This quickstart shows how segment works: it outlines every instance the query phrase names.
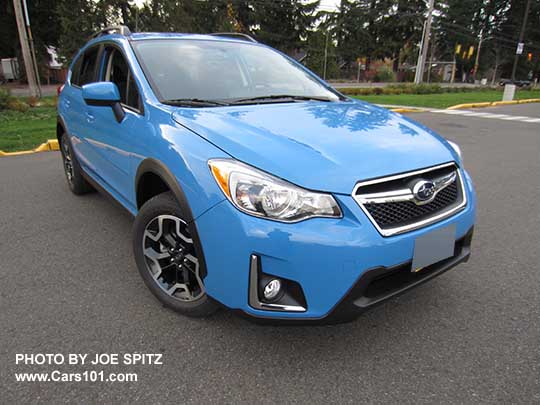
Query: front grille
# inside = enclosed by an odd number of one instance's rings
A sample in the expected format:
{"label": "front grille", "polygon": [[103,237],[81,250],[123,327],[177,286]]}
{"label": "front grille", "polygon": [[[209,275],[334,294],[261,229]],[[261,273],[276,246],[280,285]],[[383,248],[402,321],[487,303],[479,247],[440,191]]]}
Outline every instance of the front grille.
{"label": "front grille", "polygon": [[[366,182],[357,186],[354,193],[354,197],[382,234],[388,236],[398,233],[405,232],[436,221],[441,220],[452,214],[465,205],[465,197],[462,190],[461,178],[458,168],[453,164],[447,164],[414,172]],[[449,178],[443,187],[437,191],[433,200],[426,203],[418,201],[412,190],[415,184],[422,179],[435,182]]]}
{"label": "front grille", "polygon": [[458,198],[458,188],[455,180],[451,185],[440,191],[432,202],[424,205],[418,205],[412,201],[408,201],[387,203],[370,203],[364,205],[368,211],[381,228],[404,226],[411,223],[421,221],[441,211],[455,203]]}

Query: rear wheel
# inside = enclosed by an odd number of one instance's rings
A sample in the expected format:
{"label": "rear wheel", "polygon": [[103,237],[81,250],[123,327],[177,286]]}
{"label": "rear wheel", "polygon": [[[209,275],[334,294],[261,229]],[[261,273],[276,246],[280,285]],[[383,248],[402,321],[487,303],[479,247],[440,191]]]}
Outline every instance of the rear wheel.
{"label": "rear wheel", "polygon": [[171,193],[167,192],[156,196],[145,203],[140,210],[135,220],[133,245],[135,257],[139,271],[145,283],[155,296],[166,306],[176,311],[189,316],[201,317],[210,315],[217,309],[217,305],[206,293],[202,276],[205,272],[202,251],[195,246],[188,222],[177,201]]}
{"label": "rear wheel", "polygon": [[85,194],[94,190],[92,186],[84,179],[80,165],[73,152],[68,136],[64,134],[60,139],[60,144],[63,162],[64,170],[69,187],[72,192],[77,195]]}

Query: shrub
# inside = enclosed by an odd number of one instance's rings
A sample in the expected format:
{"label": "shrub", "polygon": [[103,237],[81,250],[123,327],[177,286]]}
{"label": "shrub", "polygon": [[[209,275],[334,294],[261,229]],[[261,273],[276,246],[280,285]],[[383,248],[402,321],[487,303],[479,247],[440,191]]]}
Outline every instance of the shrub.
{"label": "shrub", "polygon": [[382,68],[375,74],[374,79],[375,81],[382,82],[395,82],[396,78],[395,73],[391,70],[387,68]]}
{"label": "shrub", "polygon": [[27,98],[26,102],[29,106],[33,108],[39,105],[40,101],[37,97],[31,96],[32,97],[28,97],[28,100]]}
{"label": "shrub", "polygon": [[11,98],[9,90],[5,89],[0,89],[0,110],[2,110],[7,108],[7,104],[10,98]]}
{"label": "shrub", "polygon": [[57,96],[52,96],[54,97],[43,97],[40,101],[40,105],[44,106],[45,107],[56,107],[58,98]]}
{"label": "shrub", "polygon": [[30,109],[29,105],[17,98],[10,98],[7,103],[7,108],[10,110],[21,112],[26,112]]}

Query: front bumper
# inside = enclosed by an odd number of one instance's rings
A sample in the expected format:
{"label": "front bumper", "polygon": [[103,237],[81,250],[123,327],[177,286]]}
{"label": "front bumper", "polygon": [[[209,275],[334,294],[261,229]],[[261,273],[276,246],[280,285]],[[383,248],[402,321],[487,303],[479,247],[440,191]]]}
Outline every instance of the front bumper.
{"label": "front bumper", "polygon": [[[475,216],[476,199],[469,176],[464,173],[468,204],[464,209],[451,217],[421,229],[389,237],[381,236],[351,196],[335,195],[345,216],[339,219],[317,218],[293,224],[280,223],[250,216],[240,212],[227,201],[221,202],[198,218],[196,222],[207,266],[207,275],[204,281],[207,294],[231,309],[238,310],[252,318],[288,321],[329,322],[339,322],[352,319],[367,309],[430,279],[468,259]],[[265,273],[298,283],[302,288],[307,307],[304,312],[288,311],[274,311],[255,308],[249,304],[250,259],[253,255],[257,256]],[[453,257],[433,265],[417,273],[410,273],[415,238],[450,224],[456,224],[456,247]]]}

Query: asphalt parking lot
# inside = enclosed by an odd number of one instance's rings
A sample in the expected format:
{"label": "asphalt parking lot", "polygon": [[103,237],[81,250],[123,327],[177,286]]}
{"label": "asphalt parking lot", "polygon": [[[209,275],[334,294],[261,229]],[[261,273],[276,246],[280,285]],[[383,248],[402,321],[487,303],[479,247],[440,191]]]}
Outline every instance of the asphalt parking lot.
{"label": "asphalt parking lot", "polygon": [[[479,210],[471,260],[438,278],[365,314],[353,323],[334,326],[306,327],[275,327],[254,325],[226,311],[204,320],[187,319],[161,307],[140,280],[131,252],[131,216],[99,193],[77,198],[67,190],[58,152],[0,159],[0,326],[0,403],[46,402],[237,403],[329,403],[540,403],[540,266],[538,262],[540,231],[540,123],[474,116],[420,113],[410,115],[462,146],[466,166],[476,183]],[[100,367],[15,365],[16,353],[133,353],[163,353],[163,365],[110,366]],[[15,372],[82,371],[98,369],[137,372],[138,382],[49,382],[45,383],[15,382]],[[481,110],[497,114],[540,118],[540,103]]]}

